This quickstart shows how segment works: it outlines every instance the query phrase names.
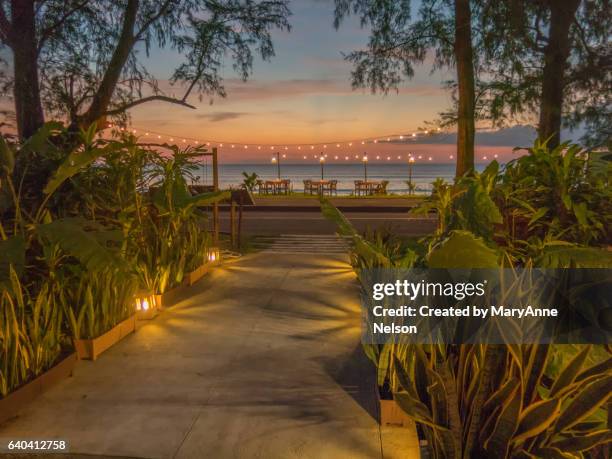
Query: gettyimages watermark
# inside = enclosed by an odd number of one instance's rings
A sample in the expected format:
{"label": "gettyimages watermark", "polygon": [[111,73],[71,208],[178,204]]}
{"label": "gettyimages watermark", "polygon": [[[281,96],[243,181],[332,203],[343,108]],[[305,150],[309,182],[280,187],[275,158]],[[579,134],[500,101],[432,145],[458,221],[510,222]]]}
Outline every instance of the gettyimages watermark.
{"label": "gettyimages watermark", "polygon": [[496,344],[544,344],[548,343],[567,344],[604,344],[612,342],[612,269],[384,269],[361,270],[359,277],[362,283],[362,342],[368,344],[378,343],[453,344],[483,343]]}

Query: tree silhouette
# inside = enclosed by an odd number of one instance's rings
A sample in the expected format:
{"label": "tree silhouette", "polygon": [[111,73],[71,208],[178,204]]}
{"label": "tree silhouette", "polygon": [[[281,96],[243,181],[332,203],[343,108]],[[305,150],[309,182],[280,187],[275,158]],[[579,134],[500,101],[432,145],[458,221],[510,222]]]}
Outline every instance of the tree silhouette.
{"label": "tree silhouette", "polygon": [[[192,94],[225,96],[220,72],[223,60],[228,55],[240,77],[246,79],[251,72],[255,52],[265,60],[275,55],[270,33],[273,29],[290,30],[288,0],[113,0],[102,2],[86,0],[0,0],[0,44],[13,52],[13,74],[8,84],[13,90],[17,124],[20,137],[28,138],[44,123],[46,113],[63,117],[75,127],[103,121],[108,117],[124,117],[126,109],[155,100],[192,107],[188,100]],[[169,77],[170,82],[184,89],[183,95],[178,97],[164,93],[155,77],[147,70],[142,58],[164,48],[178,49],[184,58]]]}

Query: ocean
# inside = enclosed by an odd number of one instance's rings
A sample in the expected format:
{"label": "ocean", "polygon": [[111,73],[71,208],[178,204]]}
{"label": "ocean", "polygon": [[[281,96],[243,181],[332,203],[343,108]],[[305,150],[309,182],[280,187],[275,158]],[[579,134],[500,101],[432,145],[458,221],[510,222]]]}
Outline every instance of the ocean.
{"label": "ocean", "polygon": [[[277,178],[277,166],[273,164],[262,164],[245,163],[241,164],[219,164],[220,188],[238,187],[242,183],[244,178],[242,172],[250,173],[255,172],[263,180]],[[405,193],[409,190],[406,183],[409,173],[407,164],[391,163],[368,163],[367,170],[367,179],[373,181],[389,180],[387,190],[392,193]],[[412,179],[416,186],[416,193],[424,194],[431,192],[431,183],[439,177],[449,181],[453,180],[455,169],[455,164],[425,164],[415,163],[413,166]],[[326,163],[324,167],[324,179],[338,179],[338,194],[349,195],[354,189],[354,180],[364,180],[364,169],[363,164],[348,164]],[[299,192],[303,191],[303,179],[321,180],[321,168],[319,164],[281,164],[281,178],[290,179],[293,186],[293,190]],[[204,164],[196,174],[200,176],[200,184],[212,184],[212,172],[210,164]],[[482,170],[483,165],[477,165],[477,170]]]}

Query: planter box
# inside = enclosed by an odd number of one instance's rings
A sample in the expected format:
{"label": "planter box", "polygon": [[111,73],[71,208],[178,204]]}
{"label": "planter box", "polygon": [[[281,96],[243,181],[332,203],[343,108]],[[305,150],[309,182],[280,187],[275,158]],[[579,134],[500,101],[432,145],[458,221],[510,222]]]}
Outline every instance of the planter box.
{"label": "planter box", "polygon": [[195,270],[185,274],[184,278],[181,284],[161,294],[156,294],[155,297],[158,309],[170,307],[176,303],[183,294],[186,288],[193,285],[205,275],[206,275],[211,267],[219,264],[219,260],[214,262],[208,262],[202,265]]}
{"label": "planter box", "polygon": [[156,295],[158,306],[160,308],[167,308],[172,306],[177,303],[179,299],[182,295],[185,290],[189,285],[183,283],[159,295]]}
{"label": "planter box", "polygon": [[207,263],[202,265],[195,270],[189,273],[185,276],[184,283],[185,284],[190,286],[194,284],[206,274],[209,270],[211,263]]}
{"label": "planter box", "polygon": [[154,319],[158,314],[158,312],[157,308],[150,308],[147,310],[140,310],[136,312],[136,320],[141,321],[145,321]]}
{"label": "planter box", "polygon": [[99,355],[112,346],[131,333],[135,331],[136,315],[129,316],[129,318],[118,324],[110,330],[97,338],[91,339],[80,339],[74,340],[75,346],[79,359],[96,360]]}
{"label": "planter box", "polygon": [[22,407],[48,390],[58,382],[72,375],[77,358],[76,353],[71,353],[54,366],[33,380],[9,394],[4,398],[0,399],[0,423],[2,423],[18,414]]}
{"label": "planter box", "polygon": [[379,403],[380,421],[380,425],[390,425],[404,427],[414,427],[415,423],[400,407],[394,399],[385,399],[381,397],[379,388],[377,386],[376,391]]}

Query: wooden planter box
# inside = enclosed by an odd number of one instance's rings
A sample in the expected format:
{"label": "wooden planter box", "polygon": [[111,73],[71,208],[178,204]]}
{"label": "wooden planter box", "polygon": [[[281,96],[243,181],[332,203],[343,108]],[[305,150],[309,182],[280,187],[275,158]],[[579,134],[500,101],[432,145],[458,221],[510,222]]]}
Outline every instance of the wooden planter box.
{"label": "wooden planter box", "polygon": [[380,408],[380,425],[390,425],[404,427],[414,427],[414,421],[405,413],[394,399],[387,399],[381,398],[380,389],[377,386],[376,391]]}
{"label": "wooden planter box", "polygon": [[202,265],[195,270],[187,274],[183,282],[187,285],[190,286],[194,284],[204,276],[209,270],[211,263],[207,263]]}
{"label": "wooden planter box", "polygon": [[181,284],[161,294],[155,295],[158,310],[159,309],[170,307],[174,305],[182,295],[186,288],[193,285],[205,275],[206,275],[212,266],[217,265],[219,261],[209,262],[202,265],[195,270],[186,274]]}
{"label": "wooden planter box", "polygon": [[136,319],[136,314],[121,322],[104,334],[94,339],[80,339],[74,340],[76,350],[79,359],[96,360],[99,355],[112,346],[131,333],[135,331]]}
{"label": "wooden planter box", "polygon": [[21,408],[28,403],[45,392],[57,383],[73,374],[74,367],[77,360],[77,355],[73,352],[47,371],[28,383],[9,394],[4,398],[0,399],[0,424],[17,415]]}
{"label": "wooden planter box", "polygon": [[140,310],[136,312],[136,320],[141,321],[145,321],[154,319],[157,315],[158,313],[158,309],[156,308],[150,308],[147,310]]}

